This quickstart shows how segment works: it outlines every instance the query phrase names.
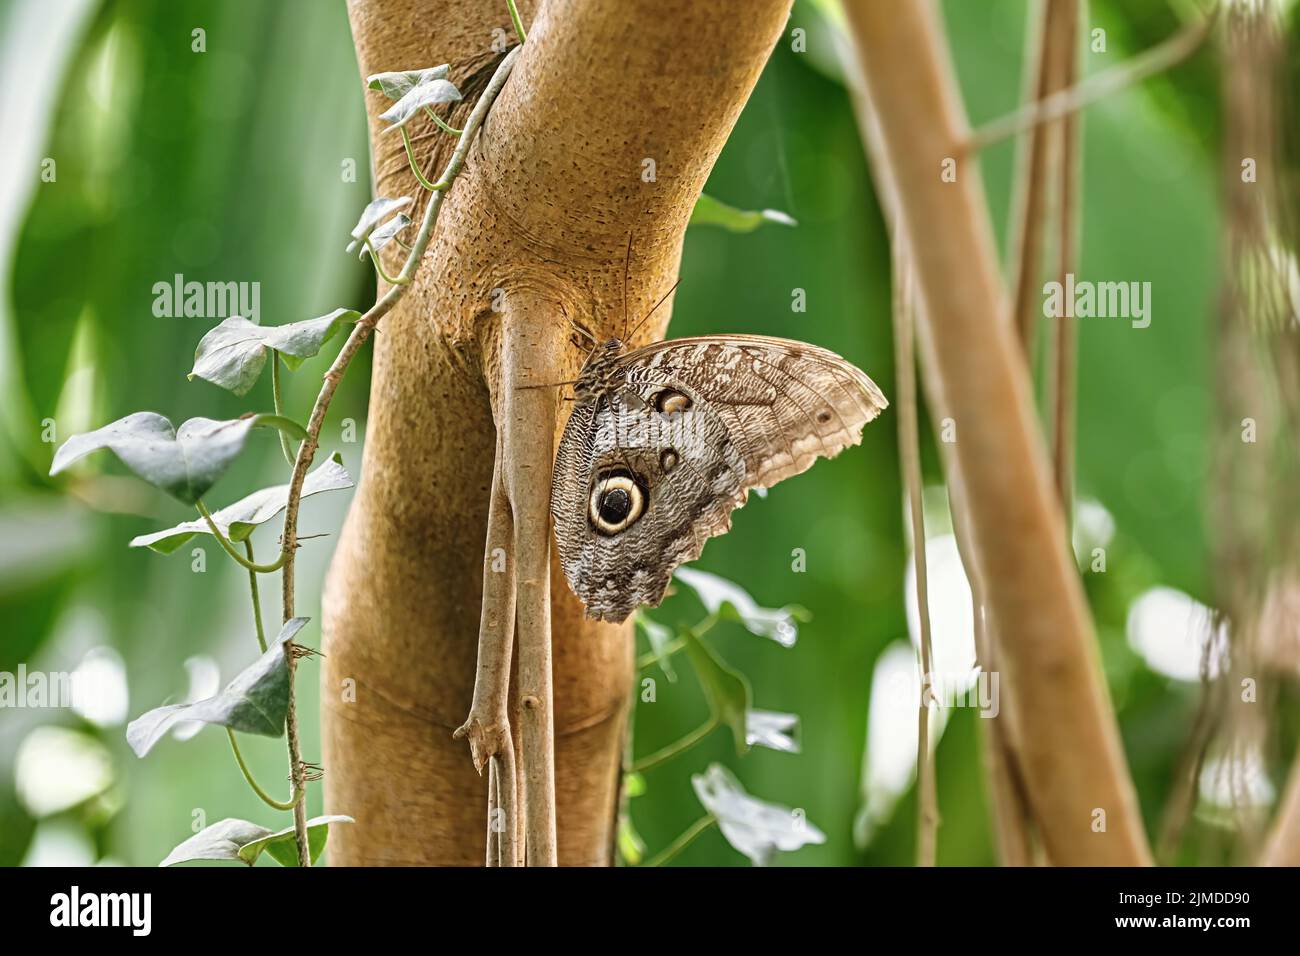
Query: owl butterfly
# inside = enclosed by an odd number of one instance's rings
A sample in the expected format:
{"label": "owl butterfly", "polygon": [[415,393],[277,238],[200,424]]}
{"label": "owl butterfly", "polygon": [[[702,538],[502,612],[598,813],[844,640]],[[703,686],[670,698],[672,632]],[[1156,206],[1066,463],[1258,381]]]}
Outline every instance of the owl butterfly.
{"label": "owl butterfly", "polygon": [[750,489],[769,487],[860,441],[863,427],[887,406],[886,398],[866,374],[833,352],[796,341],[753,335],[727,335],[663,341],[630,351],[617,337],[593,349],[574,384],[573,407],[556,454],[550,503],[561,565],[568,583],[591,617],[621,623],[641,604],[659,605],[677,565],[698,558],[707,539],[730,529],[732,510],[745,503]]}

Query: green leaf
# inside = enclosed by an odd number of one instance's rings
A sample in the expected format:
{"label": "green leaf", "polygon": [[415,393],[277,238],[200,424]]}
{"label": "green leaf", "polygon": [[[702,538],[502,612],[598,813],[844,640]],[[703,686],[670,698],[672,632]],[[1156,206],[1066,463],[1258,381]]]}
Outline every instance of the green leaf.
{"label": "green leaf", "polygon": [[620,856],[627,865],[635,866],[641,863],[644,857],[646,848],[644,841],[636,830],[632,821],[627,814],[623,814],[618,820],[617,843]]}
{"label": "green leaf", "polygon": [[216,421],[205,418],[191,418],[176,429],[166,417],[152,412],[136,412],[94,431],[70,437],[55,453],[50,472],[53,476],[90,453],[107,448],[138,476],[182,501],[193,504],[212,487],[242,450],[249,431],[255,427],[276,427],[301,440],[306,437],[305,431],[292,420],[277,415],[248,415],[234,420]]}
{"label": "green leaf", "polygon": [[809,620],[809,613],[802,607],[790,605],[777,609],[761,607],[746,591],[730,581],[715,575],[689,568],[679,568],[673,576],[694,591],[709,612],[722,618],[737,621],[753,634],[771,639],[786,647],[794,646],[798,632],[796,622]]}
{"label": "green leaf", "polygon": [[785,213],[774,209],[751,211],[742,210],[724,203],[706,194],[701,194],[693,209],[688,225],[709,225],[720,226],[734,233],[747,233],[753,231],[766,223],[775,223],[792,227],[797,225],[797,221]]}
{"label": "green leaf", "polygon": [[[211,825],[175,847],[159,865],[170,866],[184,862],[221,860],[236,861],[252,866],[264,850],[283,866],[297,866],[296,846],[293,826],[274,832],[257,824],[237,818],[228,818]],[[354,822],[350,816],[333,815],[313,818],[307,822],[310,862],[315,863],[326,845],[329,824],[336,823]]]}
{"label": "green leaf", "polygon": [[350,253],[355,249],[359,249],[359,255],[365,253],[365,243],[379,227],[400,211],[412,203],[411,197],[405,196],[400,198],[380,197],[370,202],[365,208],[350,234],[352,238],[345,251]]}
{"label": "green leaf", "polygon": [[[280,514],[287,505],[289,486],[285,484],[259,490],[213,513],[213,521],[227,538],[235,542],[243,541],[260,525]],[[159,531],[135,537],[130,542],[130,547],[146,547],[161,554],[171,554],[198,534],[210,534],[211,530],[206,520],[199,518]],[[343,467],[341,455],[337,452],[305,477],[301,493],[302,499],[324,492],[353,488],[353,481]]]}
{"label": "green leaf", "polygon": [[647,792],[647,788],[643,774],[636,772],[630,772],[624,775],[624,792],[628,798],[635,798],[643,795]]}
{"label": "green leaf", "polygon": [[298,617],[287,622],[265,653],[243,671],[218,695],[194,703],[166,705],[149,711],[129,724],[126,734],[128,742],[139,758],[145,756],[158,740],[177,722],[193,720],[224,726],[236,731],[276,737],[283,733],[288,705],[290,677],[283,644],[293,638],[310,619]]}
{"label": "green leaf", "polygon": [[280,352],[288,369],[296,370],[306,358],[313,358],[342,325],[355,322],[361,316],[356,310],[338,309],[328,315],[278,326],[263,327],[240,316],[229,317],[205,334],[196,349],[194,366],[188,377],[203,379],[240,395],[247,393],[260,377],[270,350]]}
{"label": "green leaf", "polygon": [[412,71],[383,72],[367,76],[366,84],[369,89],[380,91],[390,99],[399,100],[419,84],[447,78],[449,74],[449,65],[445,64],[435,67]]}
{"label": "green leaf", "polygon": [[701,803],[718,822],[721,831],[732,847],[748,857],[756,865],[768,865],[778,851],[789,852],[809,844],[823,844],[826,836],[808,820],[802,812],[764,801],[749,795],[730,771],[716,763],[709,766],[705,774],[692,775],[692,784]]}
{"label": "green leaf", "polygon": [[185,862],[201,860],[227,860],[243,862],[239,855],[240,847],[266,836],[272,831],[251,822],[235,818],[227,818],[212,824],[175,847],[158,866],[163,867]]}
{"label": "green leaf", "polygon": [[643,611],[638,611],[635,615],[635,623],[645,633],[653,655],[657,658],[656,662],[670,683],[676,683],[676,673],[672,664],[671,656],[668,652],[668,646],[672,639],[673,633],[670,629],[648,617]]}
{"label": "green leaf", "polygon": [[730,728],[734,738],[738,754],[743,754],[748,748],[746,728],[746,715],[751,701],[751,691],[747,680],[740,674],[728,667],[716,653],[689,629],[682,632],[688,654],[698,676],[714,717]]}
{"label": "green leaf", "polygon": [[391,107],[378,118],[393,125],[389,129],[395,129],[403,126],[424,107],[459,101],[462,97],[456,86],[445,78],[430,75],[421,79],[412,87]]}
{"label": "green leaf", "polygon": [[[294,826],[290,826],[279,831],[271,833],[243,845],[238,852],[239,858],[249,865],[253,865],[262,852],[266,850],[281,866],[296,867],[298,863]],[[329,824],[354,822],[353,818],[341,814],[313,818],[307,822],[309,855],[314,865],[327,843]]]}

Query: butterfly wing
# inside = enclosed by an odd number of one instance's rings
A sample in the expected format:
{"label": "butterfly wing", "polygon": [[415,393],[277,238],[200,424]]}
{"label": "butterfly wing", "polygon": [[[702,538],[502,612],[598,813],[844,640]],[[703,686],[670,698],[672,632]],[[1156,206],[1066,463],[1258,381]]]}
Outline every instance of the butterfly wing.
{"label": "butterfly wing", "polygon": [[830,351],[796,342],[750,335],[671,340],[619,356],[622,388],[578,405],[567,424],[557,455],[551,502],[560,560],[568,582],[592,616],[621,622],[641,604],[658,605],[677,565],[698,558],[708,538],[729,530],[731,512],[745,501],[749,488],[770,486],[859,441],[862,428],[888,404],[867,375]]}
{"label": "butterfly wing", "polygon": [[766,487],[806,470],[819,458],[829,458],[860,441],[863,428],[889,404],[875,383],[861,370],[829,350],[800,342],[770,337],[738,335],[679,339],[653,344],[620,357],[631,381],[673,380],[702,392],[711,407],[716,409],[745,460],[747,472],[745,488]]}
{"label": "butterfly wing", "polygon": [[[720,417],[687,385],[674,386],[693,406],[686,413],[662,412],[652,403],[662,388],[630,385],[613,395],[576,407],[567,424],[557,454],[551,506],[561,566],[572,590],[582,600],[590,617],[622,622],[641,604],[659,605],[676,566],[699,555],[707,538],[729,528],[731,511],[745,500],[745,463]],[[629,509],[624,517],[618,510],[601,512],[602,495],[606,490]]]}

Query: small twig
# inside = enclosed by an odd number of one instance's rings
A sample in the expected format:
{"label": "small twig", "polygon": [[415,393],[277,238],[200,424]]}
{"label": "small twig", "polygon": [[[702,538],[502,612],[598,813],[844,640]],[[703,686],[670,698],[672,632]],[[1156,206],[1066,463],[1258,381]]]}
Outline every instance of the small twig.
{"label": "small twig", "polygon": [[251,572],[259,574],[271,573],[281,568],[286,562],[287,556],[283,551],[274,563],[266,564],[259,564],[239,554],[229,540],[220,530],[208,509],[201,500],[195,502],[198,511],[208,525],[211,532],[223,549],[239,564]]}
{"label": "small twig", "polygon": [[[261,652],[265,653],[267,649],[261,606],[260,591],[257,572],[250,567],[248,573],[256,636]],[[245,550],[249,565],[256,566],[254,547],[250,538],[244,539]]]}
{"label": "small twig", "polygon": [[[1018,330],[1032,374],[1035,354],[1035,334],[1039,312],[1034,306],[1038,290],[1040,258],[1046,221],[1048,166],[1051,126],[1045,123],[1032,126],[1022,141],[1014,190],[1012,215],[1013,233],[1008,253],[1011,272],[1009,283],[1012,295],[1011,316]],[[1031,21],[1026,31],[1027,61],[1025,101],[1029,104],[1040,103],[1064,86],[1064,72],[1058,69],[1058,58],[1052,44],[1054,33],[1052,26],[1059,9],[1057,0],[1047,0],[1045,4],[1031,4]]]}
{"label": "small twig", "polygon": [[440,130],[451,135],[458,136],[462,135],[464,130],[453,127],[447,123],[433,111],[431,107],[425,106],[424,111]]}
{"label": "small twig", "polygon": [[[1051,377],[1052,451],[1053,473],[1065,520],[1066,543],[1068,547],[1072,528],[1075,412],[1077,365],[1077,330],[1069,309],[1063,309],[1056,319],[1051,354]],[[1077,243],[1079,115],[1073,112],[1062,117],[1058,125],[1058,202],[1057,278],[1063,289],[1074,267]],[[1077,0],[1053,0],[1060,13],[1053,26],[1059,37],[1054,45],[1060,56],[1060,70],[1064,83],[1074,83],[1078,72],[1078,32],[1080,8]]]}
{"label": "small twig", "polygon": [[281,802],[272,797],[257,783],[243,758],[233,731],[227,728],[228,737],[234,756],[244,778],[251,788],[260,799],[268,805],[277,810],[286,811],[294,809],[301,801],[305,792],[296,789],[289,801]]}
{"label": "small twig", "polygon": [[1199,21],[1185,27],[1169,39],[1121,64],[1091,77],[1065,90],[990,123],[974,131],[964,143],[961,152],[967,155],[978,152],[1006,138],[1017,135],[1036,125],[1057,120],[1172,67],[1191,56],[1209,36],[1220,9],[1217,5]]}
{"label": "small twig", "polygon": [[645,757],[634,762],[630,768],[631,772],[640,773],[652,768],[678,755],[695,746],[711,733],[719,724],[718,716],[713,716],[706,722],[676,741]]}
{"label": "small twig", "polygon": [[[513,521],[505,483],[502,444],[499,437],[494,461],[483,566],[483,592],[474,693],[468,718],[452,735],[457,739],[467,739],[476,770],[481,774],[485,763],[490,761],[489,798],[489,843],[499,838],[493,829],[495,809],[506,809],[509,828],[502,835],[496,853],[489,847],[488,866],[497,856],[513,867],[517,854],[513,808],[515,787],[514,748],[509,717],[509,696],[515,614],[515,566],[509,558],[513,542]],[[497,568],[497,555],[506,554],[505,567]]]}
{"label": "small twig", "polygon": [[526,33],[516,4],[516,0],[506,0],[514,28],[520,42],[523,43],[526,39]]}
{"label": "small twig", "polygon": [[400,130],[409,165],[419,184],[428,191],[438,191],[443,188],[429,181],[424,175],[414,154],[412,142],[406,127],[402,126]]}
{"label": "small twig", "polygon": [[929,733],[930,704],[928,691],[932,669],[931,627],[928,603],[928,583],[915,373],[912,278],[905,238],[896,232],[894,242],[894,328],[898,413],[898,437],[904,484],[907,491],[911,521],[914,566],[919,625],[920,691],[918,713],[917,757],[918,807],[916,858],[918,866],[935,866],[937,829],[939,823],[934,766]]}
{"label": "small twig", "polygon": [[698,820],[663,851],[642,865],[648,867],[659,867],[671,861],[713,825],[718,821],[710,814]]}
{"label": "small twig", "polygon": [[[273,406],[276,415],[284,415],[284,407],[282,398],[280,356],[278,351],[271,350]],[[282,452],[286,462],[292,467],[295,457],[290,446],[287,434],[281,430],[277,429]]]}

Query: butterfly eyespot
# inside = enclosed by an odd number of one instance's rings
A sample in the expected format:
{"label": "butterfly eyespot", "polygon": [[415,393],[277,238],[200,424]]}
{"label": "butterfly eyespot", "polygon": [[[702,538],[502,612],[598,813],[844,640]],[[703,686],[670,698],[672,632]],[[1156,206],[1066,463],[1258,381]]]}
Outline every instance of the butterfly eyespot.
{"label": "butterfly eyespot", "polygon": [[662,470],[666,474],[670,473],[676,468],[680,461],[680,457],[674,449],[669,448],[664,450],[660,456],[660,462]]}
{"label": "butterfly eyespot", "polygon": [[657,394],[655,398],[655,407],[658,412],[664,415],[673,415],[683,413],[689,409],[692,403],[690,398],[681,392],[670,389],[665,389]]}
{"label": "butterfly eyespot", "polygon": [[646,494],[633,476],[624,471],[600,476],[592,489],[589,501],[589,519],[598,533],[607,536],[615,535],[627,529],[641,517],[645,509]]}
{"label": "butterfly eyespot", "polygon": [[828,423],[832,417],[830,411],[823,409],[817,415],[817,421],[822,424]]}

